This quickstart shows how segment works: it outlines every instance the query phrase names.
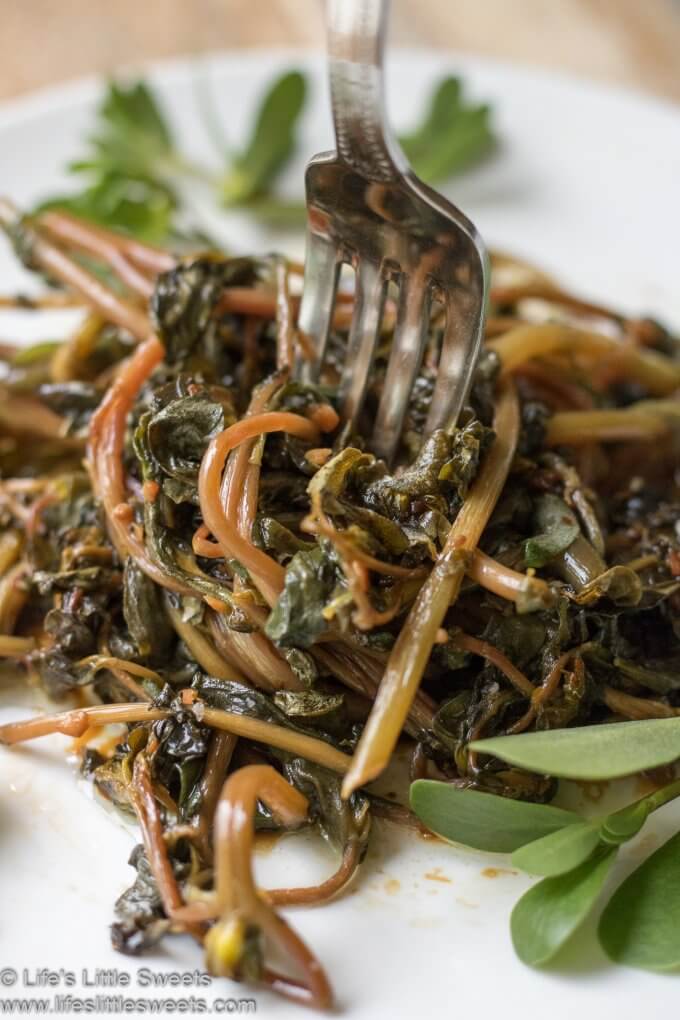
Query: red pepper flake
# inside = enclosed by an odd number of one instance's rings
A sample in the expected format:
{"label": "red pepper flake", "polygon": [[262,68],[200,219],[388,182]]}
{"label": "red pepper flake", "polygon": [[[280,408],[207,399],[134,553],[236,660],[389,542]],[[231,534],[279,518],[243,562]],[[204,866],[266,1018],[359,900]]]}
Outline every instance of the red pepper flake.
{"label": "red pepper flake", "polygon": [[191,706],[196,702],[197,698],[196,692],[192,689],[183,689],[181,692],[181,701],[183,705]]}
{"label": "red pepper flake", "polygon": [[225,613],[228,608],[227,604],[220,600],[211,596],[204,596],[204,599],[207,605],[217,613]]}

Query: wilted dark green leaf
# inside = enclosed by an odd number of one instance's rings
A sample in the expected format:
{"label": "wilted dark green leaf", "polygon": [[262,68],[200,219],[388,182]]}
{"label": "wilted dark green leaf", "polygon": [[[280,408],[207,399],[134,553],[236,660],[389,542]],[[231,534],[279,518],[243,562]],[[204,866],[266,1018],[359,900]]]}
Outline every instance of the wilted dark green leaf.
{"label": "wilted dark green leaf", "polygon": [[123,580],[123,611],[128,629],[140,655],[154,659],[160,657],[167,650],[173,634],[162,605],[158,588],[142,571],[133,559],[129,558],[125,565]]}
{"label": "wilted dark green leaf", "polygon": [[136,871],[136,877],[133,885],[118,898],[115,905],[116,922],[111,926],[111,936],[113,947],[120,952],[132,955],[136,955],[156,944],[167,931],[170,923],[165,917],[161,897],[149,866],[143,846],[138,844],[133,850],[128,862]]}
{"label": "wilted dark green leaf", "polygon": [[328,629],[328,622],[322,613],[338,582],[337,569],[321,547],[316,547],[312,551],[296,553],[287,567],[284,582],[284,588],[270,614],[265,627],[265,632],[270,639],[281,646],[307,648],[311,646],[318,637]]}
{"label": "wilted dark green leaf", "polygon": [[168,476],[184,483],[195,485],[202,457],[211,439],[225,428],[225,415],[223,405],[211,400],[204,392],[174,400],[152,416],[148,424],[148,442],[154,457]]}
{"label": "wilted dark green leaf", "polygon": [[287,779],[309,799],[310,812],[325,837],[337,851],[343,853],[350,844],[356,844],[358,851],[358,863],[363,857],[367,849],[370,826],[369,800],[362,792],[356,792],[346,801],[341,796],[341,777],[329,770],[300,758],[295,758],[284,763],[284,773]]}
{"label": "wilted dark green leaf", "polygon": [[536,568],[542,567],[560,553],[567,549],[580,532],[578,523],[573,513],[563,500],[551,493],[544,493],[536,502],[534,514],[534,525],[538,533],[526,541],[524,549],[526,566]]}
{"label": "wilted dark green leaf", "polygon": [[215,329],[217,325],[213,317],[216,306],[225,287],[231,285],[253,285],[259,269],[252,259],[226,259],[207,257],[200,257],[180,264],[175,268],[159,275],[151,301],[151,314],[166,348],[166,359],[171,363],[185,358],[206,335],[210,329]]}

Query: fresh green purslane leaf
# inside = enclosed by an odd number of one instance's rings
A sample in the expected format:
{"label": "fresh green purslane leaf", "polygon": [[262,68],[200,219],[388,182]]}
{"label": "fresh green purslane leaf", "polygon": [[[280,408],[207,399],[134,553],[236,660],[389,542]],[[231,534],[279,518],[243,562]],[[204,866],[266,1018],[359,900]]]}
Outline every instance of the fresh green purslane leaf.
{"label": "fresh green purslane leaf", "polygon": [[304,202],[284,199],[270,194],[264,194],[243,203],[242,209],[251,215],[263,224],[277,230],[295,229],[305,222],[306,214],[306,207]]}
{"label": "fresh green purslane leaf", "polygon": [[426,826],[444,839],[480,850],[501,853],[510,853],[525,844],[579,821],[579,816],[572,812],[552,806],[519,801],[466,789],[458,789],[450,784],[433,780],[418,780],[410,785],[410,804],[413,811]]}
{"label": "fresh green purslane leaf", "polygon": [[543,731],[491,738],[472,742],[469,748],[480,753],[497,757],[511,764],[531,771],[563,778],[594,781],[618,778],[673,762],[680,757],[680,717],[617,723]]}
{"label": "fresh green purslane leaf", "polygon": [[407,158],[412,162],[418,159],[419,155],[428,148],[431,138],[444,130],[461,107],[462,84],[458,77],[448,76],[441,80],[431,94],[428,107],[422,122],[411,134],[399,136],[399,142]]}
{"label": "fresh green purslane leaf", "polygon": [[143,80],[127,84],[110,81],[98,110],[96,133],[89,138],[91,151],[88,157],[70,164],[73,171],[87,173],[113,170],[135,177],[154,176],[161,169],[172,166],[176,157],[175,147],[169,126],[151,89]]}
{"label": "fresh green purslane leaf", "polygon": [[297,125],[306,97],[306,80],[299,71],[290,71],[276,79],[267,92],[260,106],[250,138],[241,153],[234,158],[221,183],[221,196],[224,204],[231,205],[246,202],[266,191],[291,156],[295,146]]}
{"label": "fresh green purslane leaf", "polygon": [[[222,205],[241,208],[272,230],[300,228],[305,222],[305,207],[303,202],[280,197],[272,187],[294,151],[299,120],[306,100],[307,83],[300,71],[292,70],[276,77],[265,92],[244,147],[227,155],[227,165],[219,172],[190,160],[178,146],[161,105],[149,84],[142,80],[125,83],[110,81],[96,112],[95,125],[82,157],[70,163],[69,170],[84,183],[77,192],[47,198],[37,209],[60,208],[113,229],[122,230],[145,241],[160,244],[195,238],[202,233],[193,220],[184,185],[192,179],[208,186]],[[484,154],[493,144],[488,107],[464,102],[460,81],[447,76],[435,87],[423,124],[403,142],[418,174],[428,181],[444,180]],[[219,151],[226,149],[220,137]]]}
{"label": "fresh green purslane leaf", "polygon": [[599,896],[617,854],[617,848],[602,849],[576,868],[562,875],[545,878],[528,890],[516,904],[511,917],[511,931],[514,948],[521,961],[532,966],[540,966],[549,962],[576,931],[589,914]]}
{"label": "fresh green purslane leaf", "polygon": [[423,122],[410,134],[401,136],[399,140],[402,148],[417,175],[429,183],[442,182],[484,157],[494,146],[496,141],[491,125],[491,111],[489,105],[465,103],[460,78],[446,77],[435,86]]}
{"label": "fresh green purslane leaf", "polygon": [[619,846],[632,839],[640,832],[651,812],[680,795],[680,779],[675,781],[649,794],[635,802],[600,819],[582,820],[517,849],[512,856],[512,863],[526,872],[547,877],[567,872],[586,860],[600,844],[607,846]]}
{"label": "fresh green purslane leaf", "polygon": [[633,838],[642,828],[651,811],[654,810],[653,794],[607,816],[601,823],[599,831],[601,841],[613,845],[619,845]]}
{"label": "fresh green purslane leaf", "polygon": [[16,367],[28,366],[52,357],[59,346],[60,341],[40,341],[25,348],[21,348],[14,353],[9,362]]}
{"label": "fresh green purslane leaf", "polygon": [[178,202],[171,188],[148,179],[132,178],[108,170],[93,184],[77,194],[57,196],[45,201],[38,207],[37,212],[52,208],[58,208],[113,229],[117,229],[150,243],[161,243],[167,239],[172,230],[173,218],[178,207]]}
{"label": "fresh green purslane leaf", "polygon": [[639,968],[655,970],[670,970],[680,966],[680,832],[655,852],[620,885],[605,909],[600,920],[598,934],[602,946],[609,957],[615,962]]}
{"label": "fresh green purslane leaf", "polygon": [[87,182],[80,192],[53,197],[42,202],[36,212],[49,208],[60,208],[108,227],[121,230],[148,242],[161,244],[172,233],[173,219],[179,207],[179,201],[175,188],[176,176],[183,164],[174,144],[168,124],[150,87],[142,80],[128,84],[111,81],[97,110],[95,132],[89,139],[89,149],[84,158],[71,163],[69,169]]}
{"label": "fresh green purslane leaf", "polygon": [[[411,808],[429,829],[448,840],[484,851],[512,853],[512,864],[528,873],[543,876],[516,904],[511,919],[512,942],[520,959],[531,967],[548,964],[588,916],[598,898],[621,844],[633,838],[641,829],[650,813],[680,795],[680,778],[604,818],[586,820],[572,812],[549,806],[516,801],[431,780],[418,780],[411,785]],[[675,932],[675,915],[680,915],[680,835],[659,851],[622,886],[605,912],[600,926],[600,939],[612,959],[635,966],[664,970],[680,964],[680,939]]]}
{"label": "fresh green purslane leaf", "polygon": [[529,874],[549,877],[563,874],[572,870],[588,859],[599,845],[601,840],[598,824],[589,822],[579,821],[558,830],[518,848],[512,855],[512,864]]}

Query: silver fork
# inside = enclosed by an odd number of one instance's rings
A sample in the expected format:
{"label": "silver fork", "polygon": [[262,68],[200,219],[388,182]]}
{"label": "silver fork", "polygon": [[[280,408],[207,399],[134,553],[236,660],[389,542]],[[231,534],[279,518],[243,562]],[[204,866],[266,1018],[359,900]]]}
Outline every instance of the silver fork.
{"label": "silver fork", "polygon": [[314,358],[300,364],[299,375],[310,383],[317,380],[323,364],[334,309],[340,266],[348,262],[355,270],[355,302],[340,390],[343,419],[354,423],[362,405],[380,331],[388,281],[395,281],[399,289],[395,332],[370,446],[377,455],[391,461],[396,450],[411,391],[422,360],[433,299],[445,308],[445,326],[437,377],[426,425],[426,432],[455,422],[466,397],[481,343],[488,272],[485,246],[474,226],[461,211],[416,178],[387,126],[384,113],[382,59],[389,0],[328,0],[328,53],[331,100],[337,151],[314,156],[306,169],[307,233],[303,292],[298,326],[311,342]]}

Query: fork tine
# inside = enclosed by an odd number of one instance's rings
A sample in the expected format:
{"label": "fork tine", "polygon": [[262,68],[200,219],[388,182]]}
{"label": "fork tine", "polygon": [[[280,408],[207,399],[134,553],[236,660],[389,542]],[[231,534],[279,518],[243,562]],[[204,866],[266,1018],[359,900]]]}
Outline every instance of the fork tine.
{"label": "fork tine", "polygon": [[446,314],[446,321],[435,387],[426,424],[426,433],[455,423],[467,397],[482,338],[481,297],[468,291],[452,292],[447,290],[444,299]]}
{"label": "fork tine", "polygon": [[300,375],[305,382],[316,382],[318,379],[328,339],[339,275],[340,264],[335,245],[327,238],[315,231],[307,231],[303,289],[298,318],[298,327],[311,341],[315,357],[310,361],[303,361],[300,367]]}
{"label": "fork tine", "polygon": [[389,462],[392,458],[398,445],[403,420],[422,356],[427,333],[431,295],[421,278],[417,282],[405,275],[401,283],[394,336],[371,445],[375,453]]}
{"label": "fork tine", "polygon": [[387,282],[379,265],[367,259],[361,259],[356,274],[355,298],[354,309],[340,389],[340,401],[343,420],[353,426],[362,405],[382,321]]}

